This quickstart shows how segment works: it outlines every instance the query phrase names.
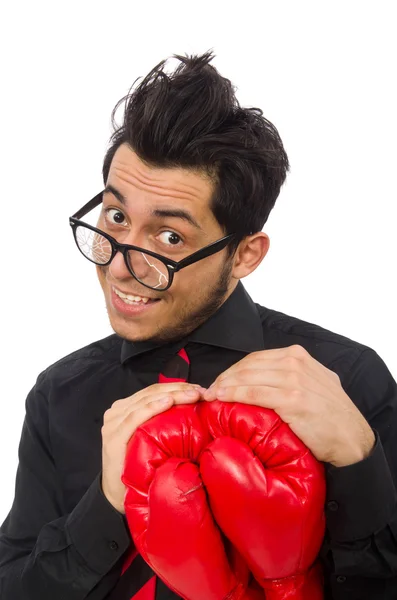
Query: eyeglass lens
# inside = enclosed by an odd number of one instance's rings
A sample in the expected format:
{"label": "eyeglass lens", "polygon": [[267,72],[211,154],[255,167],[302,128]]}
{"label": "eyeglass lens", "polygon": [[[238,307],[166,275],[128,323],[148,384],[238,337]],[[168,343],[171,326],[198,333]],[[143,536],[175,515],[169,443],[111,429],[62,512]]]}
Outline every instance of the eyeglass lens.
{"label": "eyeglass lens", "polygon": [[[127,258],[130,268],[138,280],[151,288],[160,290],[167,287],[169,279],[169,275],[168,270],[165,264],[159,260],[143,252],[135,250],[129,250],[127,254]],[[79,225],[76,229],[76,240],[80,250],[89,260],[99,265],[106,265],[112,256],[112,247],[110,242],[104,236],[85,227]]]}

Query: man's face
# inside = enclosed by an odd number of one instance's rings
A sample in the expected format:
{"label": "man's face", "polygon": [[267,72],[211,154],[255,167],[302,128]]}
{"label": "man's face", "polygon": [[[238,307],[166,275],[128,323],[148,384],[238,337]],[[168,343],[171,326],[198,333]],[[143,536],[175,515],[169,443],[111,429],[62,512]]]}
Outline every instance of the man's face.
{"label": "man's face", "polygon": [[[110,191],[104,193],[102,210],[97,226],[113,236],[121,243],[139,246],[178,261],[225,235],[209,207],[214,184],[202,175],[178,168],[168,169],[150,168],[143,163],[127,144],[123,144],[116,152],[111,164],[107,183],[124,197],[124,203]],[[114,331],[123,338],[133,341],[149,340],[166,342],[182,338],[208,319],[229,296],[239,281],[231,278],[232,260],[227,258],[227,248],[176,273],[171,287],[163,292],[150,289],[138,282],[127,269],[122,254],[118,252],[108,267],[97,266],[97,274],[104,293],[110,322]],[[139,296],[151,299],[148,303],[129,301],[125,303],[116,292],[131,296]],[[188,217],[160,215],[159,211],[182,210]]]}

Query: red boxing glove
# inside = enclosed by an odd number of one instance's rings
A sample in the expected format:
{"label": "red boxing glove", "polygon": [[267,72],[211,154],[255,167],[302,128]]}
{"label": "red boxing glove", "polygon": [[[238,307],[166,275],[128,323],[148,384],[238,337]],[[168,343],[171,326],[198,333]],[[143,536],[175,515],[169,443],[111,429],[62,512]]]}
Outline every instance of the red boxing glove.
{"label": "red boxing glove", "polygon": [[173,407],[142,425],[131,438],[128,445],[122,480],[127,487],[125,502],[126,517],[137,550],[168,587],[187,600],[280,600],[322,600],[322,575],[318,565],[312,568],[321,545],[325,527],[324,513],[325,487],[323,467],[274,411],[246,405],[215,402]]}
{"label": "red boxing glove", "polygon": [[323,582],[320,564],[315,562],[324,536],[325,526],[324,506],[325,498],[325,482],[323,465],[318,462],[307,448],[274,411],[245,405],[224,404],[220,407],[210,405],[206,416],[210,433],[214,441],[203,450],[200,459],[200,472],[209,497],[210,507],[217,523],[223,532],[245,559],[252,573],[265,591],[265,600],[321,600],[323,596]]}

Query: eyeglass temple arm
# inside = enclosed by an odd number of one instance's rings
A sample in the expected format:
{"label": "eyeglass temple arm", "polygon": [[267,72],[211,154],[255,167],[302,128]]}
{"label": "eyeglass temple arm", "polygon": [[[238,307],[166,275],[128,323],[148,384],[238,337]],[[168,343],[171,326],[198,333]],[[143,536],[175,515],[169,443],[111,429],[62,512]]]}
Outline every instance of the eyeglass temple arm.
{"label": "eyeglass temple arm", "polygon": [[74,214],[71,216],[74,218],[79,219],[84,216],[91,210],[95,208],[100,205],[103,199],[103,191],[102,191],[93,198],[85,205]]}
{"label": "eyeglass temple arm", "polygon": [[215,253],[214,250],[215,246],[217,252],[223,249],[228,243],[230,239],[236,235],[234,232],[217,241],[211,244],[205,248],[198,251],[189,256],[177,263],[178,265],[178,270],[191,264],[197,261],[196,257],[199,257],[200,260]]}

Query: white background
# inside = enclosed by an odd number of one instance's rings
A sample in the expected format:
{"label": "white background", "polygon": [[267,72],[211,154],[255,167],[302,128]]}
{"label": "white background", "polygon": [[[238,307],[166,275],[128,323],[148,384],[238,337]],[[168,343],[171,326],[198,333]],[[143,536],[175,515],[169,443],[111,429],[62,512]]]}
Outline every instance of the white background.
{"label": "white background", "polygon": [[155,64],[174,53],[201,53],[212,48],[217,56],[212,63],[237,86],[241,105],[259,106],[279,130],[291,162],[291,172],[264,230],[271,238],[271,249],[259,269],[243,282],[253,298],[261,304],[320,325],[374,348],[397,377],[396,333],[396,178],[397,100],[395,88],[397,50],[393,2],[325,1],[175,2],[46,2],[5,2],[0,15],[1,73],[0,118],[2,278],[1,308],[2,386],[0,409],[0,524],[5,517],[13,499],[18,447],[27,395],[40,371],[69,352],[111,333],[95,268],[77,252],[67,218],[102,188],[101,167],[110,131],[110,111],[138,76],[144,76]]}

